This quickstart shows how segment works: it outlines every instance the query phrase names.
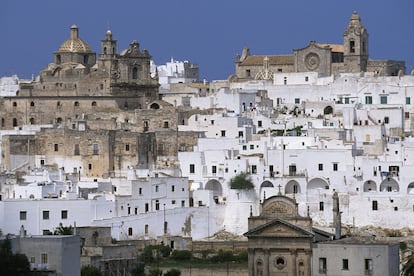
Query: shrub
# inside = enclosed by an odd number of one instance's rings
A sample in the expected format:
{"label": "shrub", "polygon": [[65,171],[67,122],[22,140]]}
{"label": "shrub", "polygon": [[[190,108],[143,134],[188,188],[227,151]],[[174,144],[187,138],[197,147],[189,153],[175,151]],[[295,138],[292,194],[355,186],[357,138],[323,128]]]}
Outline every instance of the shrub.
{"label": "shrub", "polygon": [[254,188],[254,184],[252,182],[250,177],[247,173],[243,172],[240,173],[232,178],[231,177],[229,184],[231,189],[236,189],[247,190],[252,189]]}
{"label": "shrub", "polygon": [[189,260],[191,259],[192,255],[192,253],[190,251],[186,250],[174,250],[172,253],[171,258],[178,261]]}

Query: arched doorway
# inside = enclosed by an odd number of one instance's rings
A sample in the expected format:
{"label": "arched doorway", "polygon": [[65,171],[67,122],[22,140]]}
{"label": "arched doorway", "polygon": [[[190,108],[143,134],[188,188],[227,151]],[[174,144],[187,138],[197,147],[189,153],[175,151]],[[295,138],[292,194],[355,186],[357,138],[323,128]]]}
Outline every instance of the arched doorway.
{"label": "arched doorway", "polygon": [[296,194],[301,193],[301,191],[300,186],[298,182],[294,180],[290,180],[285,186],[285,194]]}
{"label": "arched doorway", "polygon": [[399,185],[397,181],[390,177],[386,177],[388,178],[384,179],[380,185],[380,192],[399,192]]}
{"label": "arched doorway", "polygon": [[332,114],[333,112],[333,108],[330,106],[326,106],[324,109],[324,115]]}
{"label": "arched doorway", "polygon": [[223,196],[222,195],[222,187],[221,183],[217,180],[216,179],[212,179],[208,181],[205,186],[205,190],[209,190],[213,192],[213,198],[216,203],[220,202],[219,201],[219,197]]}
{"label": "arched doorway", "polygon": [[315,178],[311,180],[310,180],[307,185],[307,192],[310,193],[318,193],[319,190],[322,190],[329,189],[329,183],[323,179],[319,178]]}
{"label": "arched doorway", "polygon": [[364,182],[363,189],[364,192],[375,192],[377,191],[377,187],[375,181],[369,180],[368,180]]}

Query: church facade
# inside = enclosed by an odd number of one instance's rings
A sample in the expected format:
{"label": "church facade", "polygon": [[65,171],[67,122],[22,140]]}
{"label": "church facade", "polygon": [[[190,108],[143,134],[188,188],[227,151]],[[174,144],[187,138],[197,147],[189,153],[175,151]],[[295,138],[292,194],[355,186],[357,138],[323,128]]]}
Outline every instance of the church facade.
{"label": "church facade", "polygon": [[294,54],[286,55],[269,55],[263,56],[250,54],[250,50],[246,47],[243,50],[241,55],[236,56],[235,67],[235,74],[229,78],[232,81],[246,81],[256,79],[273,79],[273,73],[313,72],[317,72],[321,76],[337,75],[340,73],[348,73],[371,72],[377,75],[386,76],[394,76],[405,73],[405,61],[383,60],[369,60],[369,54],[368,31],[363,25],[360,17],[356,11],[351,16],[348,26],[345,28],[343,36],[343,44],[319,43],[315,41],[310,41],[308,45],[302,48],[292,50]]}

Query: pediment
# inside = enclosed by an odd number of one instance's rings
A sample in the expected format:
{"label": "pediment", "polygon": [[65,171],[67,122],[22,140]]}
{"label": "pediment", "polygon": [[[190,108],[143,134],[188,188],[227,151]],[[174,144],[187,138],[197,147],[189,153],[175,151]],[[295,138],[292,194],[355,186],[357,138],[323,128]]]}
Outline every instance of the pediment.
{"label": "pediment", "polygon": [[299,226],[295,225],[283,220],[277,219],[252,229],[243,235],[250,237],[254,236],[273,237],[312,237],[313,235],[311,232]]}

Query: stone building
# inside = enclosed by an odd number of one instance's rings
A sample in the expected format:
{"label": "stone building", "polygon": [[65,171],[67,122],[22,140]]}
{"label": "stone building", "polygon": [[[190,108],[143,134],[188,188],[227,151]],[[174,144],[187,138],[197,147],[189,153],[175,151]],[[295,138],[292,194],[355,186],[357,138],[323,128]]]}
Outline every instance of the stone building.
{"label": "stone building", "polygon": [[312,243],[314,234],[312,232],[312,221],[310,217],[301,217],[298,213],[296,201],[280,194],[267,199],[263,202],[260,214],[257,216],[250,216],[248,223],[248,232],[244,234],[248,239],[248,259],[249,275],[265,276],[272,275],[311,275],[311,271]]}
{"label": "stone building", "polygon": [[41,71],[39,76],[35,81],[22,82],[15,96],[2,97],[0,117],[0,129],[8,129],[26,124],[60,124],[64,122],[72,122],[100,111],[110,112],[131,111],[137,109],[145,108],[151,102],[158,99],[158,80],[150,76],[150,62],[151,56],[147,50],[141,50],[138,42],[134,40],[127,49],[117,53],[117,43],[109,30],[101,42],[101,53],[97,56],[85,41],[79,37],[79,28],[74,24],[71,28],[70,38],[63,42],[59,48],[54,54],[54,61]]}
{"label": "stone building", "polygon": [[361,19],[357,12],[353,12],[348,25],[344,31],[343,38],[343,44],[319,43],[312,41],[305,47],[293,50],[293,54],[283,55],[251,55],[249,48],[244,48],[241,55],[236,55],[235,66],[235,75],[231,76],[229,80],[236,81],[246,81],[254,79],[273,79],[273,74],[277,73],[306,72],[317,72],[321,76],[337,75],[343,73],[373,72],[378,75],[385,76],[395,76],[401,74],[405,74],[405,61],[383,60],[369,60],[368,30],[363,26]]}
{"label": "stone building", "polygon": [[70,31],[70,38],[64,41],[54,55],[53,62],[40,72],[40,76],[35,80],[20,83],[19,89],[15,95],[5,95],[0,102],[0,130],[21,129],[27,125],[38,125],[35,135],[2,135],[3,148],[2,161],[3,169],[8,171],[25,170],[47,166],[62,168],[67,172],[80,173],[82,177],[99,178],[125,176],[128,168],[137,166],[142,169],[161,168],[174,169],[179,165],[175,162],[178,150],[191,149],[195,144],[199,134],[194,132],[179,134],[177,125],[186,120],[186,111],[181,112],[171,104],[158,98],[158,76],[151,77],[150,66],[151,55],[145,50],[141,50],[138,41],[133,41],[128,48],[118,53],[117,42],[109,30],[101,42],[101,52],[97,55],[79,35],[79,28],[73,24]]}

